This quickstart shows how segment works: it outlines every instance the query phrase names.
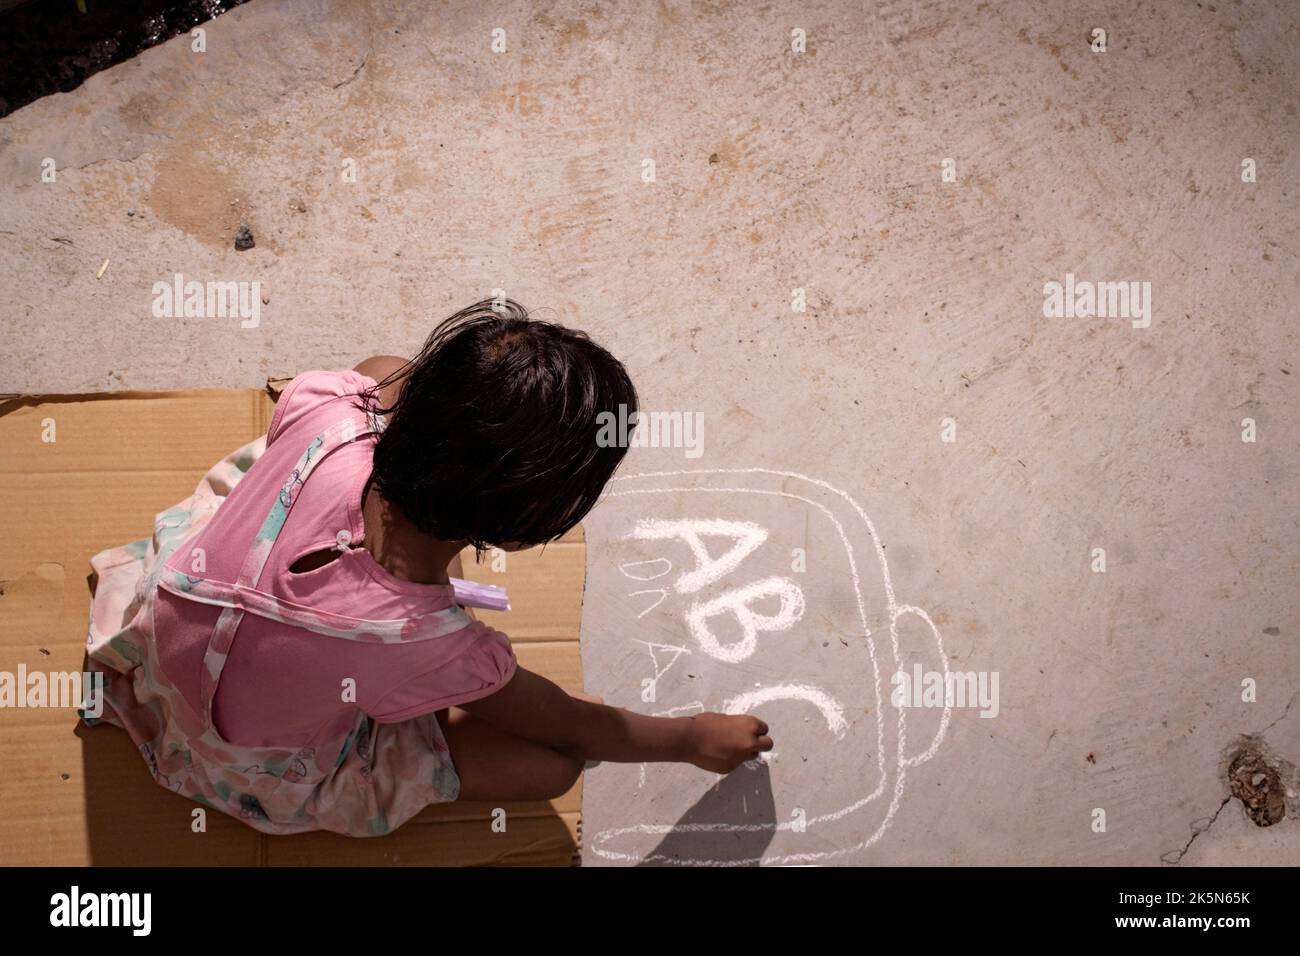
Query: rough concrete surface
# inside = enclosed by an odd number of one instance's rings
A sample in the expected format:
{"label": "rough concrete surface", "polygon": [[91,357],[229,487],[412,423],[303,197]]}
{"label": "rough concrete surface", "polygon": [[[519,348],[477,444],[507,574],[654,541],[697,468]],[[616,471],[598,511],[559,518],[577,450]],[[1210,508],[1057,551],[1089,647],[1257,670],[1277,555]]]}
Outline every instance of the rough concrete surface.
{"label": "rough concrete surface", "polygon": [[[204,54],[182,36],[0,121],[3,392],[261,385],[266,378],[414,350],[435,319],[498,288],[548,317],[586,328],[629,364],[646,408],[703,415],[703,450],[635,448],[611,497],[588,519],[589,567],[582,637],[587,690],[640,710],[751,708],[772,726],[775,756],[722,781],[689,767],[601,765],[586,774],[583,858],[589,863],[665,862],[1282,864],[1300,861],[1294,769],[1300,758],[1300,537],[1297,533],[1297,59],[1300,7],[1286,2],[477,3],[254,2],[209,23]],[[999,714],[891,707],[889,675],[912,665],[998,676]],[[196,280],[261,282],[259,320],[154,317],[152,286],[177,274]],[[1044,283],[1077,280],[1150,282],[1150,319],[1044,317]],[[1228,783],[1230,750],[1251,733],[1270,751],[1287,814],[1267,828],[1255,825]],[[698,563],[680,526],[639,522],[732,521],[701,540],[710,561],[752,533],[754,548],[734,567],[683,579]],[[787,582],[748,592],[752,642],[726,596],[764,581]],[[1108,33],[1105,53],[1089,48],[1096,27]],[[235,251],[241,222],[256,245]]]}

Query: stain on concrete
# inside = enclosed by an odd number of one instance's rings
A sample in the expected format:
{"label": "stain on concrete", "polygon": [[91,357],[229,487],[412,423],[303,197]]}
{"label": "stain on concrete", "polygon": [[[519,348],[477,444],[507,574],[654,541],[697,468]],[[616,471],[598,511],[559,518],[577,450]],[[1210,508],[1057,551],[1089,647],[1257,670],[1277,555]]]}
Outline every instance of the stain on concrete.
{"label": "stain on concrete", "polygon": [[158,162],[155,177],[144,201],[159,219],[186,234],[210,246],[229,248],[239,227],[241,219],[241,195],[234,179],[222,166],[205,153],[187,147],[171,152]]}

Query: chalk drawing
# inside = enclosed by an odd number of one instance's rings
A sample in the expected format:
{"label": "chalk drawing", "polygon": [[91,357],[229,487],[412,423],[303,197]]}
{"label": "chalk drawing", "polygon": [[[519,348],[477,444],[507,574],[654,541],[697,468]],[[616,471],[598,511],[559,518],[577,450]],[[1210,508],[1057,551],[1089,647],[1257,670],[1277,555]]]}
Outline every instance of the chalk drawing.
{"label": "chalk drawing", "polygon": [[[640,640],[636,642],[646,645],[651,658],[655,673],[653,679],[656,684],[662,675],[672,667],[680,656],[691,653],[688,648],[676,645],[671,645]],[[661,668],[655,653],[655,649],[675,652],[666,665]]]}
{"label": "chalk drawing", "polygon": [[[737,589],[733,589],[708,602],[693,604],[686,614],[686,620],[692,635],[706,653],[718,660],[729,663],[736,663],[750,657],[757,648],[757,635],[759,631],[779,631],[787,629],[802,617],[804,610],[803,592],[794,583],[785,578],[771,577]],[[722,645],[707,626],[708,619],[723,612],[732,612],[744,631],[742,639],[728,645]],[[774,615],[755,614],[750,608],[750,603],[772,595],[780,598],[780,610]]]}
{"label": "chalk drawing", "polygon": [[[804,604],[802,592],[794,582],[784,578],[773,577],[728,592],[708,602],[694,604],[687,614],[687,624],[702,649],[721,662],[736,663],[751,656],[757,648],[757,632],[786,630],[803,616]],[[641,519],[628,537],[640,540],[661,540],[680,539],[686,543],[696,560],[696,568],[681,575],[674,584],[675,591],[690,595],[717,581],[736,568],[766,541],[769,532],[755,523],[713,519],[675,520]],[[724,646],[708,627],[707,620],[726,611],[734,614],[745,635],[739,642]],[[734,544],[722,557],[712,558],[702,540],[705,536],[733,538]],[[755,614],[750,608],[751,603],[769,596],[780,597],[780,610],[774,615]],[[629,568],[663,561],[671,565],[666,558],[620,564],[621,573],[636,580],[651,580],[629,572]],[[667,596],[665,590],[629,592],[629,597],[647,593],[659,593],[660,599],[639,614],[638,619],[659,606]],[[667,570],[652,577],[662,577]]]}
{"label": "chalk drawing", "polygon": [[[670,573],[673,567],[672,562],[663,557],[644,561],[624,563],[619,566],[621,571],[626,577],[643,582],[654,580]],[[629,592],[628,596],[633,597],[643,594],[658,594],[658,600],[651,604],[637,615],[639,619],[657,608],[666,598],[668,593],[666,589],[656,588]],[[630,568],[639,568],[644,565],[664,565],[663,569],[654,574],[642,574],[634,572]]]}
{"label": "chalk drawing", "polygon": [[723,705],[722,712],[728,714],[740,714],[747,713],[757,706],[777,700],[799,700],[809,702],[822,713],[829,731],[839,739],[843,738],[849,727],[844,715],[843,708],[835,698],[820,688],[804,684],[782,684],[767,687],[739,695],[728,700]]}
{"label": "chalk drawing", "polygon": [[657,594],[659,599],[637,614],[638,620],[655,609],[666,599],[668,592],[664,589],[644,589],[636,591],[629,592],[628,596],[633,597],[644,594]]}
{"label": "chalk drawing", "polygon": [[[620,565],[620,570],[625,576],[638,581],[647,581],[654,580],[671,572],[673,566],[671,561],[663,557],[649,560],[627,563]],[[642,565],[660,565],[666,565],[663,570],[655,574],[642,575],[631,572],[629,568],[638,567]]]}
{"label": "chalk drawing", "polygon": [[[754,523],[716,520],[688,520],[672,521],[645,519],[640,521],[629,536],[642,540],[681,538],[688,544],[697,562],[696,570],[682,575],[674,585],[677,591],[684,594],[693,593],[718,580],[737,567],[766,540],[769,532]],[[701,539],[703,535],[732,537],[736,541],[728,552],[716,559],[710,556]]]}
{"label": "chalk drawing", "polygon": [[[882,678],[902,668],[899,621],[909,616],[926,624],[945,677],[950,670],[939,630],[922,607],[898,603],[882,543],[870,518],[854,498],[830,483],[795,472],[758,468],[663,471],[615,477],[608,498],[644,495],[696,496],[725,495],[729,503],[742,495],[777,497],[806,504],[829,520],[843,546],[856,603],[861,638],[869,653],[875,706],[865,709],[875,717],[875,760],[879,781],[872,791],[839,808],[808,815],[797,831],[794,821],[751,823],[632,824],[599,831],[589,843],[591,853],[608,860],[711,866],[819,864],[860,853],[876,845],[891,826],[904,793],[907,771],[931,759],[944,741],[952,710],[945,705],[933,737],[923,751],[909,755],[907,744],[907,709],[889,706]],[[697,569],[680,576],[674,587],[680,593],[693,593],[723,578],[769,537],[766,530],[751,521],[639,520],[630,536],[643,540],[682,538],[696,557]],[[664,836],[679,833],[739,833],[812,834],[808,850],[748,859],[688,859],[625,851],[615,848],[629,836]],[[798,699],[816,707],[835,739],[843,739],[849,725],[842,704],[823,690],[806,684],[783,683],[740,694],[722,703],[723,712],[747,712],[777,700]],[[870,538],[883,589],[889,642],[879,641],[869,626],[868,602],[853,541],[845,526],[857,522]],[[874,813],[883,806],[865,838],[853,844],[826,849],[827,840],[818,830],[856,814]],[[789,621],[787,628],[803,615],[802,595],[773,584],[781,578],[762,581],[783,603],[777,614],[750,620],[755,634],[764,629],[759,622]],[[723,647],[709,634],[705,640],[687,623],[702,648],[723,660],[743,649],[752,636],[747,628],[743,640]],[[729,535],[737,541],[721,558],[712,558],[700,539],[705,534]],[[751,584],[726,607],[733,613],[760,594]],[[692,606],[714,609],[714,601]]]}

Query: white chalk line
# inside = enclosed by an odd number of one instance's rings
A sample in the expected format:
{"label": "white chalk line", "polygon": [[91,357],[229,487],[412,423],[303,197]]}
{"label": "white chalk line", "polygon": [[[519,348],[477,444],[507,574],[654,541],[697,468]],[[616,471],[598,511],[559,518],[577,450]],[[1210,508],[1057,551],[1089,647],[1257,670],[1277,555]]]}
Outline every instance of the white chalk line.
{"label": "white chalk line", "polygon": [[[780,577],[772,577],[725,593],[703,603],[695,602],[686,614],[687,625],[699,646],[716,659],[726,663],[737,663],[752,655],[757,648],[757,639],[759,631],[778,631],[787,629],[802,617],[804,604],[801,590],[792,582]],[[641,540],[681,540],[687,542],[696,563],[694,569],[681,575],[672,586],[679,594],[692,594],[720,580],[739,566],[767,540],[769,532],[755,523],[707,519],[674,520],[643,518],[626,537]],[[706,624],[710,617],[731,610],[745,634],[740,641],[725,646],[718,642]],[[778,596],[782,604],[776,616],[755,615],[748,609],[752,599],[765,596]],[[703,536],[731,537],[733,541],[732,548],[716,559],[704,545]],[[632,591],[628,596],[658,592],[661,598],[638,615],[639,619],[661,604],[666,597],[666,589]],[[620,564],[620,571],[626,576],[635,578],[627,568],[657,563],[665,558]]]}
{"label": "white chalk line", "polygon": [[[669,859],[655,854],[645,857],[601,849],[597,844],[627,833],[660,835],[672,832],[751,832],[793,830],[794,823],[750,824],[686,824],[668,825],[638,824],[601,831],[592,841],[592,851],[605,858],[637,862],[661,860],[681,865],[736,866],[753,864],[778,865],[829,859],[868,849],[878,841],[891,824],[903,792],[906,767],[919,765],[932,757],[945,738],[952,707],[945,704],[939,727],[928,750],[909,759],[906,755],[906,709],[898,708],[897,776],[886,815],[874,832],[865,840],[854,846],[812,853],[790,854],[781,857],[723,861]],[[646,494],[698,492],[766,494],[801,501],[819,509],[834,525],[846,551],[861,620],[872,664],[877,704],[877,765],[881,779],[874,792],[843,809],[807,820],[802,827],[838,820],[869,804],[882,793],[885,781],[883,711],[879,665],[867,617],[854,551],[840,522],[819,502],[788,492],[736,487],[719,488],[675,487],[606,492],[607,497]],[[799,473],[761,468],[737,469],[691,469],[617,476],[614,481],[689,475],[760,474],[797,479],[835,493],[852,507],[869,531],[880,565],[889,611],[891,644],[896,665],[900,663],[897,618],[905,612],[921,617],[932,630],[946,679],[949,668],[940,633],[923,609],[897,603],[883,547],[871,518],[850,495],[829,483]]]}
{"label": "white chalk line", "polygon": [[[717,519],[675,520],[659,519],[641,519],[627,537],[642,540],[685,540],[696,561],[696,569],[681,576],[674,585],[677,592],[685,594],[693,593],[719,580],[737,567],[766,541],[769,532],[753,522],[736,522]],[[716,559],[709,554],[701,539],[702,535],[733,537],[735,542],[728,552]]]}
{"label": "white chalk line", "polygon": [[776,700],[802,700],[811,704],[820,711],[831,733],[839,739],[843,738],[848,729],[842,706],[822,689],[811,685],[789,683],[770,686],[741,694],[724,702],[723,713],[731,715],[747,713],[755,707]]}
{"label": "white chalk line", "polygon": [[[651,581],[670,573],[673,567],[672,562],[665,558],[658,558],[636,562],[630,562],[619,565],[620,572],[626,577],[641,582]],[[667,598],[667,590],[659,587],[654,589],[645,589],[629,592],[629,597],[645,594],[658,594],[660,598],[637,615],[638,619],[642,618],[660,605]],[[662,562],[668,566],[657,574],[650,574],[644,577],[633,573],[628,569],[648,564],[657,564]]]}
{"label": "white chalk line", "polygon": [[[620,570],[627,578],[642,582],[654,580],[671,572],[673,565],[671,561],[665,558],[656,558],[633,562],[629,562],[619,565]],[[665,563],[666,568],[658,573],[641,576],[633,573],[627,569],[642,565]]]}
{"label": "white chalk line", "polygon": [[664,589],[643,589],[637,591],[629,592],[627,597],[638,596],[644,594],[658,594],[658,600],[651,604],[637,615],[638,619],[642,618],[660,605],[667,598],[667,591]]}
{"label": "white chalk line", "polygon": [[[802,590],[786,578],[770,577],[730,591],[706,602],[692,604],[685,617],[688,628],[699,646],[710,656],[723,663],[738,663],[748,658],[757,650],[759,631],[784,631],[803,618],[804,602]],[[733,613],[744,634],[740,640],[726,645],[720,643],[707,625],[709,618],[728,610]],[[780,610],[773,616],[757,615],[748,609],[752,599],[773,596],[780,598]]]}
{"label": "white chalk line", "polygon": [[[659,678],[671,668],[682,654],[691,654],[690,649],[685,646],[666,644],[638,639],[632,639],[637,643],[644,644],[647,648],[655,671],[653,681],[657,685]],[[656,649],[672,651],[676,652],[664,667],[660,668],[655,652]]]}

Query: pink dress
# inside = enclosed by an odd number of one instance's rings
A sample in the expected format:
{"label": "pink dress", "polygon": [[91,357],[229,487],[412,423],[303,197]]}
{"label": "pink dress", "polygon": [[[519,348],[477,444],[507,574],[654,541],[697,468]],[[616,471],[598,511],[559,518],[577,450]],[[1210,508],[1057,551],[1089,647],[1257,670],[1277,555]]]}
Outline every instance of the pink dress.
{"label": "pink dress", "polygon": [[[87,669],[104,675],[102,717],[82,716],[89,725],[105,720],[129,731],[158,783],[273,834],[325,828],[354,836],[389,833],[429,803],[456,800],[460,784],[434,711],[487,696],[512,678],[517,664],[506,635],[468,617],[461,606],[506,607],[502,589],[454,581],[452,587],[411,583],[392,576],[365,551],[361,499],[383,418],[355,407],[358,390],[375,382],[360,373],[315,371],[296,377],[282,396],[267,434],[213,466],[190,498],[157,516],[154,537],[100,553],[91,561],[98,578],[91,608]],[[302,556],[333,548],[339,557],[311,571],[289,570]]]}

